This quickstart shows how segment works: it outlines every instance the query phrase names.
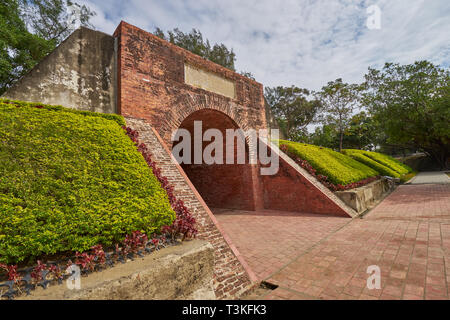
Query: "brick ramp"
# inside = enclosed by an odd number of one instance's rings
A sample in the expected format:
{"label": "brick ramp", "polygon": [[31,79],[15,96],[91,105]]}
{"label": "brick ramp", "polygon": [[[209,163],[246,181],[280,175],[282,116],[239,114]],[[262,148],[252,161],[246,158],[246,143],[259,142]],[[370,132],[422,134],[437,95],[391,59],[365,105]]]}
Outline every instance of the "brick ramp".
{"label": "brick ramp", "polygon": [[230,239],[221,228],[213,214],[207,206],[179,165],[178,165],[159,135],[149,124],[142,120],[130,118],[126,118],[127,126],[139,132],[139,140],[146,144],[152,155],[152,159],[156,162],[162,173],[174,187],[174,192],[177,198],[183,201],[196,219],[199,232],[197,238],[211,242],[215,252],[214,283],[215,292],[218,299],[236,298],[244,294],[252,288],[255,284],[257,279]]}

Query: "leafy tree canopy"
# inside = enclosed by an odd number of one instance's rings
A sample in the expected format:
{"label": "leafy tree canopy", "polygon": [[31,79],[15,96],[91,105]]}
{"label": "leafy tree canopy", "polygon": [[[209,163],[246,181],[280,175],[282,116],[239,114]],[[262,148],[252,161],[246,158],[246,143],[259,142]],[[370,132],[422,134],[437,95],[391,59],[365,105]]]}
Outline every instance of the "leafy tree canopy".
{"label": "leafy tree canopy", "polygon": [[372,150],[378,143],[382,143],[384,137],[378,125],[373,117],[372,117],[364,111],[363,111],[351,117],[347,128],[346,128],[344,132],[343,144],[346,148],[353,149],[368,150]]}
{"label": "leafy tree canopy", "polygon": [[343,144],[344,133],[350,122],[354,109],[357,107],[359,86],[355,84],[350,84],[344,83],[340,78],[330,82],[322,88],[318,95],[323,103],[325,113],[324,118],[325,122],[336,127],[339,133],[339,149],[342,150]]}
{"label": "leafy tree canopy", "polygon": [[336,149],[339,148],[339,140],[336,129],[333,125],[324,124],[324,125],[315,128],[315,131],[309,135],[309,140],[308,140],[311,144],[332,149]]}
{"label": "leafy tree canopy", "polygon": [[313,94],[308,90],[294,86],[288,87],[277,86],[272,88],[268,87],[265,88],[265,97],[270,107],[272,112],[285,136],[290,140],[295,141],[299,141],[303,139],[307,133],[306,128],[309,124],[313,123],[317,120],[317,116],[322,107],[320,100],[308,98]]}
{"label": "leafy tree canopy", "polygon": [[450,128],[448,124],[450,117],[450,71],[442,69],[427,61],[419,61],[412,64],[404,65],[388,63],[380,70],[370,68],[365,77],[366,81],[364,85],[363,103],[375,117],[383,127],[388,137],[388,142],[419,148],[433,156],[443,168],[448,168],[448,160],[450,156]]}
{"label": "leafy tree canopy", "polygon": [[160,28],[156,28],[154,34],[159,37],[202,57],[225,67],[231,70],[235,71],[235,65],[234,65],[236,58],[233,49],[228,49],[223,43],[211,45],[208,39],[204,40],[202,33],[198,30],[194,29],[189,33],[185,33],[176,28],[166,34]]}
{"label": "leafy tree canopy", "polygon": [[76,28],[80,25],[91,27],[89,20],[94,14],[87,7],[68,0],[2,0],[0,4],[0,95],[4,93],[13,83],[32,68],[37,63],[50,52]]}

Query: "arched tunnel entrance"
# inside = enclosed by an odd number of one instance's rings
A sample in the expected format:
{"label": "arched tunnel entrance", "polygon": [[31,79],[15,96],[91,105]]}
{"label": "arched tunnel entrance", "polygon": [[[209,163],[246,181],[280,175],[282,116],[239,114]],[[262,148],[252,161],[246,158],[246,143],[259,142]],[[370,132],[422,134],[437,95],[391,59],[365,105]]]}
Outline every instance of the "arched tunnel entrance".
{"label": "arched tunnel entrance", "polygon": [[[182,121],[179,128],[189,131],[191,139],[191,148],[190,163],[179,163],[189,178],[208,206],[215,209],[230,209],[255,210],[254,181],[257,178],[252,173],[252,167],[249,162],[249,153],[248,144],[245,143],[244,155],[240,154],[242,150],[238,150],[238,138],[234,137],[231,141],[226,141],[226,130],[231,129],[235,130],[239,128],[235,121],[226,114],[216,110],[210,109],[202,109],[191,114]],[[205,163],[205,159],[202,156],[201,163],[194,163],[194,127],[195,123],[201,124],[201,136],[203,137],[205,132],[210,129],[216,129],[220,131],[223,138],[223,154],[217,156],[222,159],[223,164],[211,164]],[[233,164],[227,164],[226,143],[233,143],[234,147],[227,148],[233,151]],[[212,137],[211,141],[203,141],[201,145],[201,149],[202,155],[208,145],[216,140]],[[183,138],[178,141],[174,142],[172,148],[178,144],[183,142]],[[238,164],[238,156],[241,155],[241,164]],[[246,160],[242,164],[242,157]],[[211,154],[216,156],[215,151]]]}

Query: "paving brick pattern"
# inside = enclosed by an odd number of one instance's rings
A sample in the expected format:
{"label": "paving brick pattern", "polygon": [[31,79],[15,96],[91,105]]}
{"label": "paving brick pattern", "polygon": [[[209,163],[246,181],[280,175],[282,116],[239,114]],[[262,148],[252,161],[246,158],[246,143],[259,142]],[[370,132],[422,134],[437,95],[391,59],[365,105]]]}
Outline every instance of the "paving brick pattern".
{"label": "paving brick pattern", "polygon": [[393,195],[387,198],[371,212],[365,217],[368,219],[391,219],[414,220],[450,223],[450,184],[425,184],[421,185],[404,185],[396,189]]}
{"label": "paving brick pattern", "polygon": [[212,209],[220,224],[230,236],[239,251],[245,258],[258,279],[263,280],[297,257],[301,253],[322,239],[326,235],[349,223],[351,219],[343,217],[338,217],[313,214],[306,214],[271,210],[251,211]]}
{"label": "paving brick pattern", "polygon": [[[221,223],[258,276],[280,287],[261,298],[270,299],[381,299],[387,300],[404,299],[449,299],[450,270],[450,186],[446,185],[402,185],[363,219],[353,219],[325,218],[318,216],[297,216],[295,222],[291,216],[280,216],[276,219],[269,214],[256,216],[251,222],[250,216],[239,217],[242,227],[235,226],[231,215],[217,216]],[[367,289],[368,276],[367,267],[377,265],[381,271],[381,289]],[[277,242],[264,241],[265,251],[272,253],[264,257],[262,245],[257,240],[271,239],[276,236],[275,229],[280,230],[278,236],[281,240]],[[276,264],[274,257],[283,260],[284,266],[267,276],[282,263]],[[287,265],[285,261],[296,255]],[[246,238],[255,238],[255,242]],[[296,232],[302,235],[295,237]]]}

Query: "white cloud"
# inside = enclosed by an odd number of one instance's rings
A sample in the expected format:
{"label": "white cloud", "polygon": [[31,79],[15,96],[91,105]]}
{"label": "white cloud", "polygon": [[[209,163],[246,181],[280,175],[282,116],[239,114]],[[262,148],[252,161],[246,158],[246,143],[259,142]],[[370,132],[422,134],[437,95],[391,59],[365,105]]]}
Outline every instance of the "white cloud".
{"label": "white cloud", "polygon": [[[156,25],[165,30],[177,27],[186,32],[196,27],[212,42],[221,42],[234,49],[237,56],[236,69],[252,72],[258,81],[266,86],[285,85],[295,85],[317,90],[329,81],[341,77],[348,82],[361,82],[368,66],[379,67],[386,62],[410,63],[416,60],[427,59],[446,66],[450,64],[449,52],[450,4],[449,0],[381,0],[377,1],[323,0],[286,1],[264,0],[233,0],[229,1],[199,0],[186,1],[176,0],[148,0],[114,1],[82,0],[98,13],[92,22],[98,30],[112,34],[121,19],[151,32]],[[366,26],[366,8],[374,3],[381,8],[381,30],[369,30]]]}

